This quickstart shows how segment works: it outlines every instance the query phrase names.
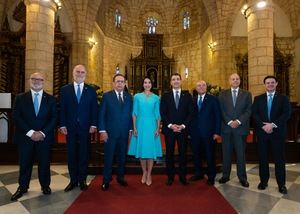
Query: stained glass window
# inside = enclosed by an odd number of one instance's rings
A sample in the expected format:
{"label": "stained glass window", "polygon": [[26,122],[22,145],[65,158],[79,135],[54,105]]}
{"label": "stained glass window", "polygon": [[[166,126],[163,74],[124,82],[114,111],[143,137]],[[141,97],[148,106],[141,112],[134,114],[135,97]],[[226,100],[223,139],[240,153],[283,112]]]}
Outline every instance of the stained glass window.
{"label": "stained glass window", "polygon": [[147,22],[146,20],[146,24],[148,27],[148,33],[151,34],[155,34],[156,32],[156,25],[158,24],[158,20],[153,17],[148,17]]}
{"label": "stained glass window", "polygon": [[184,11],[183,18],[183,29],[185,30],[190,28],[190,13],[186,11],[185,13]]}
{"label": "stained glass window", "polygon": [[116,8],[115,15],[115,26],[119,28],[121,27],[122,16],[121,15],[120,11],[117,9]]}

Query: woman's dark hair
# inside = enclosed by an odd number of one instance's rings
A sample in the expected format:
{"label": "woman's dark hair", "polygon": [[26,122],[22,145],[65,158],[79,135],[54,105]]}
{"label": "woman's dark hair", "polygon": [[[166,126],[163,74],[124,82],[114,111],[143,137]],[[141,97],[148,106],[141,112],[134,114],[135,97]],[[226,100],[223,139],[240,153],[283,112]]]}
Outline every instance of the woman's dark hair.
{"label": "woman's dark hair", "polygon": [[145,76],[142,81],[141,88],[142,93],[144,91],[144,87],[143,87],[145,79],[149,79],[151,84],[151,88],[150,91],[153,92],[153,83],[150,78],[151,77]]}

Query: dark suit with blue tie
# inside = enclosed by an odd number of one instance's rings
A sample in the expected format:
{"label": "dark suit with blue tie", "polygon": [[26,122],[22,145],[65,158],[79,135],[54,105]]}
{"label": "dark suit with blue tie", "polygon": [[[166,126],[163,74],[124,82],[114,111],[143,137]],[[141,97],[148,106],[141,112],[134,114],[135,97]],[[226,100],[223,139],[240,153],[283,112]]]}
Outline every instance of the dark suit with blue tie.
{"label": "dark suit with blue tie", "polygon": [[[13,110],[13,119],[15,124],[14,143],[18,144],[20,169],[19,180],[19,185],[22,192],[28,191],[34,158],[36,155],[38,162],[38,167],[39,181],[42,188],[49,187],[50,183],[50,153],[51,145],[54,141],[54,128],[56,127],[57,115],[56,101],[54,97],[43,91],[40,106],[36,116],[31,91],[17,95],[15,99]],[[41,131],[45,136],[44,140],[40,141],[34,141],[26,135],[30,130]]]}
{"label": "dark suit with blue tie", "polygon": [[87,172],[89,156],[90,142],[90,137],[89,130],[91,126],[97,127],[97,113],[98,107],[95,89],[84,83],[79,102],[76,96],[77,91],[75,91],[73,83],[65,86],[61,88],[60,101],[60,127],[66,127],[68,133],[66,137],[67,141],[68,161],[68,168],[72,184],[76,184],[81,182],[85,182],[88,172]]}
{"label": "dark suit with blue tie", "polygon": [[[162,131],[165,136],[166,144],[166,166],[167,174],[169,178],[173,179],[175,174],[174,157],[175,142],[177,142],[179,154],[179,175],[181,179],[185,179],[186,173],[186,158],[187,138],[188,130],[193,114],[192,96],[186,91],[182,91],[179,100],[178,106],[176,109],[176,102],[174,97],[173,90],[164,94],[161,99],[160,110],[161,117],[163,125],[162,127]],[[167,126],[171,124],[183,125],[186,127],[180,132],[172,132],[174,131]]]}
{"label": "dark suit with blue tie", "polygon": [[[267,184],[269,179],[268,152],[271,146],[272,155],[275,165],[275,173],[278,186],[280,187],[285,185],[285,141],[287,129],[287,122],[290,116],[291,112],[291,108],[290,103],[288,97],[280,94],[276,92],[273,97],[271,106],[270,111],[270,118],[268,115],[268,99],[266,93],[255,97],[254,102],[252,108],[252,115],[255,122],[259,153],[259,171],[260,179],[263,184]],[[269,134],[265,132],[262,128],[264,126],[264,122],[273,123],[277,128],[273,128],[273,132]]]}
{"label": "dark suit with blue tie", "polygon": [[194,97],[193,101],[194,113],[190,128],[191,140],[194,160],[195,166],[195,176],[203,176],[204,173],[202,168],[201,159],[201,154],[205,155],[208,167],[207,175],[209,180],[214,181],[216,174],[215,159],[214,155],[215,145],[215,141],[213,138],[214,134],[220,135],[221,121],[221,113],[219,103],[217,98],[209,94],[205,94],[204,99],[200,105],[198,96]]}
{"label": "dark suit with blue tie", "polygon": [[116,92],[114,90],[104,93],[101,104],[100,108],[99,119],[99,131],[105,131],[108,135],[108,139],[104,146],[104,162],[103,183],[109,183],[112,178],[112,168],[113,160],[114,156],[116,156],[118,164],[117,180],[122,181],[124,180],[126,155],[128,143],[129,132],[132,128],[132,97],[128,92],[123,91],[123,97],[119,100]]}

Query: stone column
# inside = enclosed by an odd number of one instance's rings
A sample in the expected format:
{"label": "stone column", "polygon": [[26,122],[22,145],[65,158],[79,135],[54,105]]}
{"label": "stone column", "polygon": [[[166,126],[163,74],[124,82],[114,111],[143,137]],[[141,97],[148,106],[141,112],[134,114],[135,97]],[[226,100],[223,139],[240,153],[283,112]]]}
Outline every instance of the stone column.
{"label": "stone column", "polygon": [[51,0],[46,1],[44,0],[25,0],[26,8],[26,43],[25,66],[25,80],[26,78],[25,88],[28,89],[30,88],[28,80],[31,74],[35,72],[42,72],[45,76],[45,82],[44,89],[48,92],[52,94],[53,92],[53,68],[54,46],[54,37],[55,15],[56,7],[55,3]]}
{"label": "stone column", "polygon": [[266,0],[266,6],[263,8],[258,8],[257,6],[258,0],[251,0],[249,3],[249,9],[246,11],[248,28],[248,66],[249,88],[253,96],[255,96],[265,91],[265,88],[263,86],[263,80],[265,76],[274,74],[274,65],[273,51],[274,47],[273,42],[273,7],[272,0]]}

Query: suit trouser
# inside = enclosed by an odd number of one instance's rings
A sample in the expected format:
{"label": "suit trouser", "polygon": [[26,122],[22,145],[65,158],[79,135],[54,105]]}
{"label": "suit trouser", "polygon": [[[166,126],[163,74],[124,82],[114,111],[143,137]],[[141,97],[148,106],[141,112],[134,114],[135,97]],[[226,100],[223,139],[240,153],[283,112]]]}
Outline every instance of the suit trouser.
{"label": "suit trouser", "polygon": [[278,186],[282,186],[285,185],[286,176],[285,163],[285,143],[284,138],[281,137],[274,134],[264,134],[258,136],[258,140],[259,160],[259,173],[261,182],[267,184],[270,176],[269,171],[269,155],[270,146],[275,166],[275,173],[276,179]]}
{"label": "suit trouser", "polygon": [[214,179],[216,175],[215,154],[215,142],[212,138],[196,136],[193,136],[191,142],[193,154],[194,163],[195,167],[195,174],[196,176],[200,176],[204,175],[204,173],[202,165],[202,160],[206,159],[207,163],[207,175],[209,180],[214,180]]}
{"label": "suit trouser", "polygon": [[89,130],[79,130],[79,127],[78,130],[68,130],[67,139],[67,144],[68,168],[71,181],[71,183],[76,184],[79,182],[83,182],[87,180],[86,179],[88,172],[89,151],[90,149],[90,137]]}
{"label": "suit trouser", "polygon": [[177,142],[177,144],[179,155],[179,176],[184,177],[186,176],[186,156],[187,144],[186,137],[187,137],[186,133],[175,133],[171,134],[165,135],[166,145],[166,168],[168,177],[173,178],[175,175],[174,155],[175,146],[175,142]]}
{"label": "suit trouser", "polygon": [[104,163],[103,182],[105,183],[109,183],[112,179],[112,168],[114,157],[115,155],[118,163],[117,180],[124,180],[125,170],[126,155],[128,144],[128,137],[122,137],[114,138],[110,136],[109,137],[106,143],[105,141],[104,148]]}
{"label": "suit trouser", "polygon": [[246,149],[246,135],[237,134],[233,132],[222,134],[222,145],[223,161],[222,165],[223,171],[223,177],[226,178],[230,178],[231,166],[231,161],[233,149],[235,150],[236,155],[237,171],[237,175],[240,181],[241,180],[247,180],[246,169],[245,151]]}
{"label": "suit trouser", "polygon": [[36,157],[38,162],[38,176],[41,187],[48,187],[50,184],[50,147],[51,147],[50,143],[42,141],[36,142],[30,140],[26,140],[28,141],[23,142],[18,145],[19,157],[20,172],[19,173],[19,184],[22,191],[28,190],[32,172],[32,168],[34,160],[34,157]]}

